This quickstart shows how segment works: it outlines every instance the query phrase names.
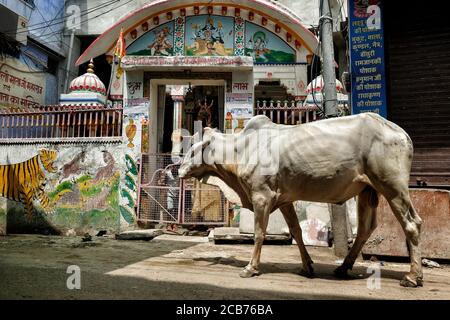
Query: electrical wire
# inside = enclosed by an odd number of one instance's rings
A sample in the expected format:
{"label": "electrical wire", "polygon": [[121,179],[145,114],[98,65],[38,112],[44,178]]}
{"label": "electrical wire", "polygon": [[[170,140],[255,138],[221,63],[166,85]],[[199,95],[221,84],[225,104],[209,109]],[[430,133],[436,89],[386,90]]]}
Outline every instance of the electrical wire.
{"label": "electrical wire", "polygon": [[[47,28],[43,29],[43,30],[39,36],[36,35],[36,37],[41,38],[43,37],[43,33],[48,29],[49,29],[53,32],[55,32],[55,30],[51,27],[50,26],[50,20],[47,21],[38,6],[36,6],[36,9],[38,13],[39,13],[43,20],[47,22]],[[63,11],[64,7],[63,5],[60,10],[58,12],[53,19],[54,21],[58,15]],[[39,41],[42,42],[46,42],[44,41]],[[41,40],[43,40],[42,38]],[[55,36],[56,38],[56,35]]]}
{"label": "electrical wire", "polygon": [[52,21],[56,20],[58,16],[62,13],[64,9],[64,5],[63,5],[56,14],[51,20],[46,20],[46,19],[40,10],[38,6],[36,6],[36,8],[38,12],[44,20],[45,21],[47,22],[47,28],[42,31],[40,37],[49,27],[52,30],[49,25],[50,25],[51,21]]}
{"label": "electrical wire", "polygon": [[[321,39],[319,36],[319,42],[314,53],[313,59],[312,59],[310,76],[311,78],[311,88],[312,86],[311,94],[314,104],[318,109],[319,111],[316,113],[322,118],[327,118],[323,106],[319,105],[319,104],[316,99],[314,89],[317,77],[315,77],[316,72],[315,71],[316,60],[317,60],[319,48],[321,47]],[[323,105],[323,100],[322,103]]]}
{"label": "electrical wire", "polygon": [[[52,32],[45,34],[41,34],[40,38],[42,38],[38,40],[40,42],[49,44],[55,42],[59,42],[69,48],[70,48],[70,46],[67,42],[62,39],[59,39],[55,41],[49,42],[42,39],[43,37],[47,38],[52,36],[61,35],[64,33],[64,30],[61,31]],[[84,24],[92,20],[109,13],[132,2],[135,0],[130,0],[118,6],[113,8],[112,8],[93,17],[89,18],[86,19],[80,22],[80,25]],[[114,0],[114,2],[120,1],[122,0]]]}
{"label": "electrical wire", "polygon": [[[345,12],[344,7],[344,0],[337,0],[340,5],[340,9],[339,10],[342,16],[341,22],[343,18],[344,20],[347,16],[347,12]],[[340,31],[343,33],[348,29],[348,24],[346,24],[343,30]]]}
{"label": "electrical wire", "polygon": [[[23,28],[12,30],[8,30],[2,33],[13,35],[44,29],[45,29],[51,26],[62,24],[67,20],[65,19],[72,17],[72,15],[66,15],[56,19],[49,24],[47,23],[51,21],[45,21]],[[109,6],[117,2],[119,2],[122,0],[110,0],[110,1],[86,10],[81,11],[80,17],[86,16],[91,13]],[[104,13],[108,13],[119,7],[116,7],[109,10]],[[38,26],[40,27],[33,28],[33,26]],[[124,4],[128,4],[130,1]]]}
{"label": "electrical wire", "polygon": [[[109,13],[132,2],[136,0],[130,0],[124,3],[119,6],[112,8],[107,11],[101,13],[93,17],[87,19],[80,22],[80,25],[84,24],[99,17]],[[42,35],[45,36],[51,36],[57,34],[62,34],[64,33],[64,29],[63,31],[55,32]],[[122,0],[118,0],[120,1]]]}
{"label": "electrical wire", "polygon": [[[32,25],[28,25],[27,27],[10,30],[5,31],[6,34],[11,33],[16,34],[16,32],[27,32],[32,31],[39,30],[43,28],[47,28],[44,26],[40,28],[33,28],[36,26],[41,26],[46,24],[51,21],[42,21],[42,22],[37,23]],[[84,16],[95,11],[103,8],[121,0],[110,0],[107,2],[91,8],[80,11],[80,16]],[[56,18],[52,20],[52,25],[55,25],[63,23],[68,18],[72,17],[72,15],[67,15],[59,18]]]}

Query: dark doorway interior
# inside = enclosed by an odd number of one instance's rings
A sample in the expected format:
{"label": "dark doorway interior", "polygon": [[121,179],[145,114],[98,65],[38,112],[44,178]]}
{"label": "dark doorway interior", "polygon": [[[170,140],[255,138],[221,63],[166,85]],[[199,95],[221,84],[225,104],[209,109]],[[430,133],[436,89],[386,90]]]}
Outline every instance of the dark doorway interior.
{"label": "dark doorway interior", "polygon": [[[185,96],[183,119],[183,128],[187,130],[192,134],[194,133],[194,122],[202,120],[203,127],[208,126],[206,119],[202,115],[201,106],[206,104],[210,108],[211,116],[211,127],[223,131],[223,123],[221,115],[224,111],[224,103],[221,99],[221,91],[225,87],[215,86],[204,86],[200,85],[196,86],[192,86],[186,85],[190,87]],[[160,148],[160,152],[165,153],[170,153],[172,150],[172,143],[171,139],[173,130],[173,115],[174,117],[173,106],[174,102],[170,94],[170,88],[168,85],[166,88],[164,112],[163,139],[162,145]]]}
{"label": "dark doorway interior", "polygon": [[170,94],[170,92],[166,92],[165,98],[164,119],[163,136],[162,153],[170,153],[172,149],[172,143],[171,138],[173,130],[173,100]]}

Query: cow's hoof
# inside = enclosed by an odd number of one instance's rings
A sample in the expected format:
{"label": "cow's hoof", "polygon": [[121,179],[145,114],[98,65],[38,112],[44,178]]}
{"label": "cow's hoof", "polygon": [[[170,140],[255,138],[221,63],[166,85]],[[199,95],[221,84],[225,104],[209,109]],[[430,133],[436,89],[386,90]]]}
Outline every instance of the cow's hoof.
{"label": "cow's hoof", "polygon": [[300,270],[300,275],[305,276],[309,278],[313,278],[314,276],[314,270],[312,266],[313,262],[311,261],[309,261],[306,265],[306,267],[304,263],[301,272]]}
{"label": "cow's hoof", "polygon": [[256,276],[260,274],[259,271],[251,267],[245,267],[239,274],[240,277],[243,278],[250,278],[254,276]]}
{"label": "cow's hoof", "polygon": [[338,267],[334,270],[334,273],[337,278],[344,279],[348,279],[349,277],[348,273],[348,269],[342,265]]}
{"label": "cow's hoof", "polygon": [[423,278],[422,277],[418,277],[417,280],[417,286],[422,287],[423,287]]}
{"label": "cow's hoof", "polygon": [[423,279],[421,278],[417,278],[417,280],[413,280],[409,275],[405,275],[401,281],[400,280],[400,285],[404,287],[414,288],[416,287],[423,286]]}
{"label": "cow's hoof", "polygon": [[306,269],[302,268],[300,271],[300,275],[308,278],[314,278],[315,274],[314,275],[314,270],[311,268],[313,267]]}

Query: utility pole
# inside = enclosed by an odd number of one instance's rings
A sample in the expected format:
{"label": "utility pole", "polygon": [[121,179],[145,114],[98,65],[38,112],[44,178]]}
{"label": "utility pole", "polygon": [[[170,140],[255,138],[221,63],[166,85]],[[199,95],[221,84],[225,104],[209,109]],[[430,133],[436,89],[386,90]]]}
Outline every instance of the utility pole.
{"label": "utility pole", "polygon": [[70,40],[69,49],[67,61],[65,78],[64,89],[64,93],[68,93],[69,81],[70,73],[70,69],[72,61],[72,54],[74,42],[75,32],[76,29],[74,27],[71,31],[71,35]]}
{"label": "utility pole", "polygon": [[[320,28],[321,47],[322,59],[323,81],[324,81],[322,105],[324,109],[324,112],[327,117],[336,117],[338,113],[336,85],[335,65],[334,60],[333,29],[333,20],[329,0],[320,0],[320,18],[319,22]],[[339,257],[345,257],[348,252],[348,233],[347,210],[346,204],[340,205],[330,204],[331,222],[335,255]]]}
{"label": "utility pole", "polygon": [[324,80],[323,97],[323,106],[325,110],[325,115],[329,117],[333,117],[337,116],[337,103],[336,80],[334,58],[333,33],[333,22],[332,15],[329,3],[329,0],[321,0],[320,13],[320,33],[321,41],[323,80]]}

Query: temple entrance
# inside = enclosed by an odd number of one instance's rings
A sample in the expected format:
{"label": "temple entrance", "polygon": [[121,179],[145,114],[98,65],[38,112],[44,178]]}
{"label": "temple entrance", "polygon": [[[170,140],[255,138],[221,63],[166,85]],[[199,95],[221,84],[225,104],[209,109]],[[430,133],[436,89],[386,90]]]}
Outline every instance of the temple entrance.
{"label": "temple entrance", "polygon": [[194,134],[194,125],[195,121],[201,121],[203,127],[209,126],[223,131],[224,123],[224,97],[225,87],[216,85],[200,85],[189,83],[183,84],[183,94],[182,99],[178,96],[173,96],[173,91],[174,87],[180,87],[180,85],[158,85],[158,113],[157,117],[158,121],[158,149],[157,153],[170,153],[172,150],[172,134],[174,130],[174,122],[176,123],[176,117],[178,117],[175,104],[182,103],[181,112],[181,119],[182,129],[188,130],[191,135]]}

